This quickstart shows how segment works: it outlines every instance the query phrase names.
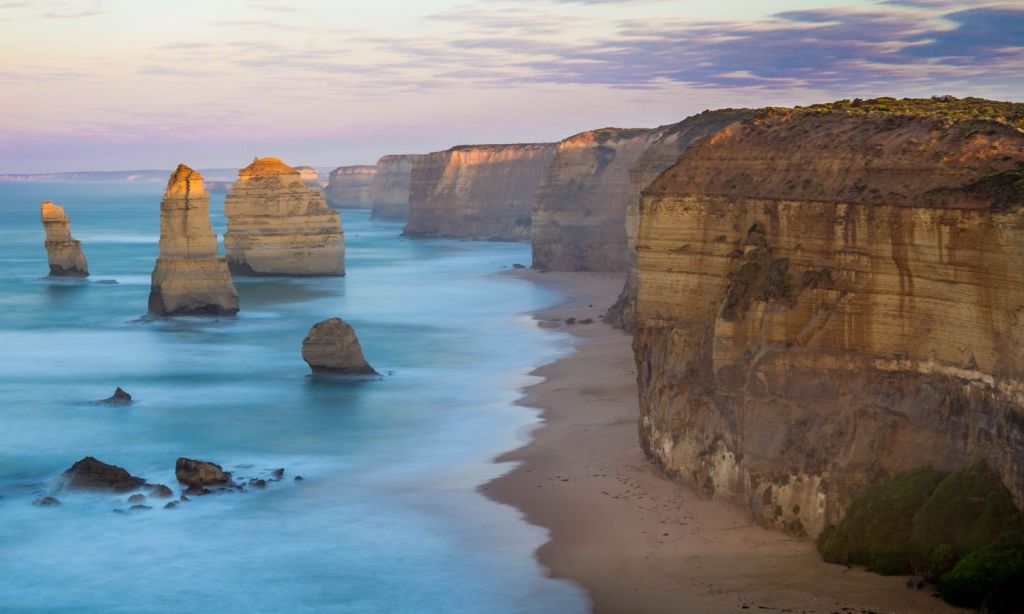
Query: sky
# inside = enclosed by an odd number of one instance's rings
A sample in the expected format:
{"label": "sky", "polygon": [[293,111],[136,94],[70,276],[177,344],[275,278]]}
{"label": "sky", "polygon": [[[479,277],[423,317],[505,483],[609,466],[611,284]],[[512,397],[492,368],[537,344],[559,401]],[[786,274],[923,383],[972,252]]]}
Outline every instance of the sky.
{"label": "sky", "polygon": [[171,168],[181,161],[198,168],[239,168],[256,156],[276,156],[293,165],[373,164],[381,154],[430,152],[465,143],[548,142],[602,126],[648,127],[675,122],[708,108],[786,106],[857,97],[955,95],[1024,101],[1024,1],[901,0],[405,0],[0,0],[0,173]]}

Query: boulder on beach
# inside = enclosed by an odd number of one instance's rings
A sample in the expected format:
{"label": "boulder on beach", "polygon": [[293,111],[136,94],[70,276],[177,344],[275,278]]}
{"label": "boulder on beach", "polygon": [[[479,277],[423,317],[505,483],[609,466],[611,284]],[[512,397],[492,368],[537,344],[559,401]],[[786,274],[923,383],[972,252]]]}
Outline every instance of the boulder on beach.
{"label": "boulder on beach", "polygon": [[138,488],[143,484],[144,480],[133,476],[123,468],[105,463],[89,455],[74,464],[62,474],[63,487],[72,490],[99,490],[117,492],[124,492]]}
{"label": "boulder on beach", "polygon": [[223,484],[229,481],[230,474],[223,471],[220,465],[211,462],[196,460],[181,457],[176,460],[175,474],[178,481],[191,487],[200,487]]}
{"label": "boulder on beach", "polygon": [[302,356],[315,374],[374,375],[378,374],[368,363],[363,355],[360,343],[352,327],[342,319],[335,317],[320,322],[312,327],[302,346]]}

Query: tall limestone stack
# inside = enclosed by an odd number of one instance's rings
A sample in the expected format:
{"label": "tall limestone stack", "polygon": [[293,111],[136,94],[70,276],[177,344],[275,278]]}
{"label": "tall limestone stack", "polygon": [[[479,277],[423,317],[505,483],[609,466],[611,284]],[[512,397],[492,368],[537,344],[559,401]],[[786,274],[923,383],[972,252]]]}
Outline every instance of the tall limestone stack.
{"label": "tall limestone stack", "polygon": [[228,221],[224,242],[228,263],[233,273],[244,275],[291,275],[295,276],[344,275],[344,238],[339,214],[328,206],[324,198],[308,189],[302,180],[299,172],[276,158],[260,158],[239,172],[238,180],[225,200],[225,211]]}
{"label": "tall limestone stack", "polygon": [[352,208],[369,209],[372,205],[371,185],[377,172],[377,166],[358,165],[339,167],[330,172],[326,193],[327,201],[333,208]]}
{"label": "tall limestone stack", "polygon": [[763,524],[813,536],[841,518],[850,502],[866,485],[917,466],[956,469],[982,458],[999,474],[1019,506],[1024,503],[1024,135],[1024,105],[944,98],[931,100],[843,102],[795,110],[768,110],[690,146],[642,195],[637,243],[638,269],[637,328],[634,338],[641,406],[640,437],[646,453],[672,473],[712,495],[743,501]]}
{"label": "tall limestone stack", "polygon": [[225,259],[219,257],[217,241],[210,221],[209,210],[209,196],[205,193],[202,175],[181,163],[171,175],[161,204],[159,254],[153,273],[148,312],[155,316],[232,315],[239,311],[238,297]]}
{"label": "tall limestone stack", "polygon": [[547,169],[535,196],[532,214],[532,238],[533,264],[534,268],[570,271],[625,271],[628,265],[625,219],[630,187],[629,171],[658,135],[656,130],[605,128],[577,134],[560,142],[554,160]]}
{"label": "tall limestone stack", "polygon": [[418,155],[385,155],[378,160],[375,173],[371,183],[372,219],[396,221],[405,221],[408,217],[410,192],[413,164]]}
{"label": "tall limestone stack", "polygon": [[724,109],[700,113],[675,124],[657,128],[658,138],[640,157],[629,172],[629,191],[625,219],[625,228],[627,240],[627,259],[629,271],[624,287],[617,301],[608,311],[605,322],[632,333],[635,326],[636,275],[636,237],[639,218],[639,207],[641,192],[664,171],[676,163],[683,151],[696,140],[714,133],[736,121],[741,121],[752,116],[754,111],[746,109]]}
{"label": "tall limestone stack", "polygon": [[74,239],[70,233],[70,222],[63,208],[49,201],[41,203],[41,218],[46,236],[44,246],[47,252],[50,273],[50,277],[88,277],[88,265],[79,241]]}
{"label": "tall limestone stack", "polygon": [[412,170],[409,217],[404,233],[409,236],[444,237],[507,241],[529,241],[532,200],[544,170],[553,158],[555,145],[549,144],[465,145],[417,157]]}

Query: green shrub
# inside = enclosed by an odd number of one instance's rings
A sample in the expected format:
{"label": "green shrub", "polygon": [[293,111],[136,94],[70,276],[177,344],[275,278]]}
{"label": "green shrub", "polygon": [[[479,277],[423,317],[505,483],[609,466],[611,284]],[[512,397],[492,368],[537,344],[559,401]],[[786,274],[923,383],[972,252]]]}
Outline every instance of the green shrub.
{"label": "green shrub", "polygon": [[982,607],[991,612],[1024,612],[1024,548],[1019,541],[1005,540],[978,549],[964,556],[951,571],[943,576],[939,583],[940,595],[950,603],[963,607]]}

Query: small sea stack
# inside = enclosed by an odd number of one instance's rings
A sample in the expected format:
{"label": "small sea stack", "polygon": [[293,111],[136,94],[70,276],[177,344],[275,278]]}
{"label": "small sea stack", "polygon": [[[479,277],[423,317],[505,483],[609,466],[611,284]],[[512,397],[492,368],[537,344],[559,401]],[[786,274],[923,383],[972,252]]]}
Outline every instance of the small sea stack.
{"label": "small sea stack", "polygon": [[51,277],[87,277],[89,273],[87,262],[79,241],[74,239],[70,233],[70,222],[63,208],[50,201],[44,201],[41,205],[41,218],[46,236],[44,244],[48,257],[49,268]]}
{"label": "small sea stack", "polygon": [[377,166],[357,165],[339,167],[331,171],[326,192],[327,201],[333,208],[350,208],[369,209],[372,205],[372,183],[377,173]]}
{"label": "small sea stack", "polygon": [[324,186],[320,183],[320,175],[315,167],[302,165],[304,166],[296,166],[295,168],[299,173],[303,183],[311,190],[322,196],[325,196]]}
{"label": "small sea stack", "polygon": [[303,181],[300,172],[276,158],[258,158],[250,165],[240,170],[238,180],[225,199],[225,212],[228,222],[224,241],[227,261],[234,274],[259,276],[344,276],[344,237],[339,213],[328,206],[323,196],[311,190]]}
{"label": "small sea stack", "polygon": [[335,317],[320,322],[313,326],[302,344],[302,356],[315,374],[366,375],[375,375],[379,374],[368,363],[363,354],[360,343],[352,327],[342,319]]}
{"label": "small sea stack", "polygon": [[181,163],[170,177],[161,205],[161,232],[159,244],[159,255],[153,272],[149,304],[149,314],[159,316],[212,316],[233,315],[239,311],[238,295],[232,281],[226,260],[219,256],[216,236],[212,228],[209,213],[209,197],[204,190],[202,175]]}

